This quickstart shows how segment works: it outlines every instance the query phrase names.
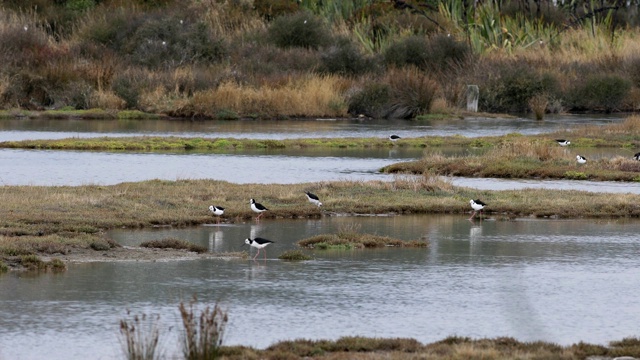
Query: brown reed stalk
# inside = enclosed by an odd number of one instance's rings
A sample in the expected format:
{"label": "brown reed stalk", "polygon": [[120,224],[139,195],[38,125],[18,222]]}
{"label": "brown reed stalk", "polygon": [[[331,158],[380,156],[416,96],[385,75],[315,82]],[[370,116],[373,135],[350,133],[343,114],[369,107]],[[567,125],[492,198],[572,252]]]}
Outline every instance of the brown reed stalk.
{"label": "brown reed stalk", "polygon": [[[156,315],[148,316],[144,314],[140,316],[136,315],[129,319],[124,319],[120,320],[120,331],[124,354],[128,360],[150,360],[161,359],[162,357],[158,349],[160,334],[158,323],[160,316]],[[128,317],[131,312],[127,311]]]}
{"label": "brown reed stalk", "polygon": [[183,302],[180,303],[179,308],[184,328],[183,339],[183,350],[184,358],[188,360],[195,360],[214,359],[219,356],[219,350],[222,344],[225,328],[228,321],[227,313],[217,303],[212,308],[208,306],[197,315],[194,306],[197,299],[196,298],[187,305]]}

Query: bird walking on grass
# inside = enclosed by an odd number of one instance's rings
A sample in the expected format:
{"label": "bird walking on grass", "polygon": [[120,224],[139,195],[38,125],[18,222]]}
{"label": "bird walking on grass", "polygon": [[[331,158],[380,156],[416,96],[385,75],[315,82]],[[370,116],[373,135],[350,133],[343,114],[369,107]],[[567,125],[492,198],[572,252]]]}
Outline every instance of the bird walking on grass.
{"label": "bird walking on grass", "polygon": [[476,215],[477,211],[478,212],[482,213],[483,208],[487,205],[479,199],[473,200],[474,199],[470,200],[470,204],[473,210],[474,210],[469,220],[473,219]]}
{"label": "bird walking on grass", "polygon": [[305,194],[309,202],[319,207],[323,205],[322,204],[318,196],[314,194],[307,191],[305,191]]}
{"label": "bird walking on grass", "polygon": [[635,154],[633,158],[638,161],[640,161],[640,152],[639,152]]}
{"label": "bird walking on grass", "polygon": [[264,212],[270,210],[261,204],[256,202],[255,201],[254,199],[250,199],[250,206],[252,211],[259,214],[256,218],[256,220],[259,220],[261,216],[262,216]]}
{"label": "bird walking on grass", "polygon": [[394,142],[402,138],[399,135],[393,134],[389,136],[389,140]]}
{"label": "bird walking on grass", "polygon": [[215,205],[211,205],[210,207],[209,205],[209,210],[216,216],[218,224],[220,221],[220,216],[223,215],[225,209],[222,207],[217,206]]}
{"label": "bird walking on grass", "polygon": [[275,242],[264,238],[258,237],[257,237],[253,239],[249,238],[245,239],[245,244],[249,245],[250,247],[254,247],[258,249],[257,253],[256,254],[253,258],[253,260],[255,260],[260,252],[261,249],[264,249],[264,257],[266,260],[266,251],[265,247],[270,244]]}
{"label": "bird walking on grass", "polygon": [[556,141],[559,145],[565,147],[563,146],[567,146],[570,145],[570,141],[563,139],[557,139]]}

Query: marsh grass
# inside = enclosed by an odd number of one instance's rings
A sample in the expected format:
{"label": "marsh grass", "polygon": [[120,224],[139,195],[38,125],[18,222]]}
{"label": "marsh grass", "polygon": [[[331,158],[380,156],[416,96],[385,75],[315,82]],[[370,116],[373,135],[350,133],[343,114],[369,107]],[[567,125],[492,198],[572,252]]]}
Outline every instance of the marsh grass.
{"label": "marsh grass", "polygon": [[208,251],[207,248],[181,239],[171,238],[166,238],[168,239],[145,241],[138,246],[147,248],[170,249],[185,250],[198,253],[204,253]]}
{"label": "marsh grass", "polygon": [[353,336],[340,338],[335,340],[309,340],[303,339],[283,341],[272,345],[263,350],[237,346],[221,348],[221,355],[230,360],[267,358],[280,359],[309,358],[343,360],[349,359],[372,360],[384,359],[399,360],[424,359],[443,360],[462,360],[473,359],[496,360],[529,359],[547,359],[564,360],[585,359],[591,357],[613,358],[619,356],[639,357],[638,339],[631,338],[612,343],[608,346],[581,343],[565,346],[543,341],[524,342],[508,337],[474,339],[466,337],[451,336],[429,344],[423,344],[411,338],[373,338]]}
{"label": "marsh grass", "polygon": [[469,214],[469,199],[481,198],[491,206],[484,212],[490,216],[522,216],[574,218],[579,217],[640,217],[640,196],[632,194],[614,194],[536,189],[512,191],[483,191],[455,187],[445,181],[440,186],[423,185],[419,176],[417,180],[373,181],[344,181],[298,184],[234,184],[222,181],[200,180],[186,180],[172,181],[156,180],[107,186],[92,185],[51,187],[33,186],[0,186],[3,197],[3,205],[0,209],[0,260],[25,255],[49,256],[57,254],[66,255],[81,251],[111,251],[116,244],[104,236],[105,231],[116,228],[146,228],[157,226],[187,227],[212,222],[208,207],[213,202],[225,207],[225,220],[231,223],[249,221],[255,216],[248,206],[247,192],[271,209],[260,221],[287,218],[316,218],[322,214],[316,207],[309,204],[304,195],[305,190],[317,193],[323,201],[323,211],[328,217],[332,214],[421,214],[434,213]]}
{"label": "marsh grass", "polygon": [[159,325],[160,315],[147,315],[145,314],[132,316],[128,310],[126,315],[130,318],[120,320],[120,339],[122,346],[124,355],[127,360],[154,360],[163,358],[159,350],[160,335],[160,327]]}
{"label": "marsh grass", "polygon": [[282,260],[293,261],[303,261],[310,260],[313,258],[312,257],[303,253],[302,251],[298,250],[287,250],[277,257]]}
{"label": "marsh grass", "polygon": [[187,305],[183,302],[180,303],[179,307],[183,328],[183,354],[185,359],[190,360],[195,360],[214,359],[218,357],[223,341],[228,319],[227,313],[217,303],[213,307],[207,306],[198,313],[198,309],[194,308],[197,300],[195,298]]}
{"label": "marsh grass", "polygon": [[419,240],[405,241],[385,236],[381,236],[370,234],[363,234],[359,232],[359,224],[349,224],[341,226],[337,233],[331,234],[323,234],[304,239],[297,242],[298,246],[305,248],[310,248],[323,250],[332,249],[353,249],[372,248],[395,247],[424,247],[428,246],[428,242]]}

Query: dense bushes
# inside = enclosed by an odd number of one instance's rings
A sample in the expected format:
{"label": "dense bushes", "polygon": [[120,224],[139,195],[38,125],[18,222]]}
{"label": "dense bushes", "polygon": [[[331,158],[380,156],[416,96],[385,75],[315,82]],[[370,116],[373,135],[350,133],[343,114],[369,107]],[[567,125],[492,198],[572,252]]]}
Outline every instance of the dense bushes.
{"label": "dense bushes", "polygon": [[[459,2],[442,3],[438,9],[382,2],[322,2],[267,0],[254,1],[98,0],[5,0],[0,5],[0,108],[40,109],[70,107],[81,109],[98,106],[110,109],[128,108],[184,116],[242,117],[277,116],[343,116],[349,114],[393,118],[409,118],[430,112],[435,101],[439,110],[463,108],[466,85],[478,85],[480,90],[479,109],[490,112],[524,113],[533,110],[540,119],[545,112],[569,111],[629,111],[640,105],[640,62],[635,51],[637,34],[630,30],[619,31],[611,38],[597,16],[595,29],[553,33],[553,29],[566,15],[565,9],[541,9],[554,19],[536,22],[535,11],[518,17],[520,2],[505,2],[499,24],[484,35],[475,24],[463,24],[457,12],[462,10]],[[492,15],[492,6],[479,5],[475,17]],[[538,38],[548,38],[548,43],[529,40],[535,27]],[[509,40],[501,44],[485,37]]]}

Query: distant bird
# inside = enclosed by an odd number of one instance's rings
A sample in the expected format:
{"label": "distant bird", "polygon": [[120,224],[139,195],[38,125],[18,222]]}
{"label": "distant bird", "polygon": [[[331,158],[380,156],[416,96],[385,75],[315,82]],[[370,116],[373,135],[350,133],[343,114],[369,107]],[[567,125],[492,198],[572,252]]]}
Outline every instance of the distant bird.
{"label": "distant bird", "polygon": [[[245,239],[245,244],[249,245],[258,249],[258,251],[254,257],[253,259],[255,260],[260,252],[260,250],[265,248],[268,245],[275,242],[264,238],[258,237],[257,237],[254,239],[249,238]],[[264,251],[264,256],[266,260],[266,248]]]}
{"label": "distant bird", "polygon": [[305,191],[306,196],[309,202],[310,202],[319,207],[323,205],[322,204],[320,201],[318,196],[314,194],[307,191]]}
{"label": "distant bird", "polygon": [[559,145],[565,147],[563,146],[567,146],[570,145],[570,141],[563,139],[558,139],[556,140],[555,140]]}
{"label": "distant bird", "polygon": [[635,154],[633,158],[636,160],[640,161],[640,152],[639,152]]}
{"label": "distant bird", "polygon": [[394,142],[400,139],[401,139],[401,137],[395,134],[393,134],[389,136],[389,140],[394,141]]}
{"label": "distant bird", "polygon": [[483,209],[487,204],[486,204],[480,200],[472,200],[474,199],[470,200],[470,204],[472,208],[474,211],[472,215],[469,219],[469,220],[473,219],[478,211],[481,213]]}
{"label": "distant bird", "polygon": [[220,216],[223,215],[225,209],[222,207],[211,205],[210,207],[209,205],[209,209],[217,218],[217,219],[218,224],[220,220]]}
{"label": "distant bird", "polygon": [[584,164],[588,161],[587,160],[584,156],[578,155],[576,157],[578,164]]}
{"label": "distant bird", "polygon": [[255,201],[254,199],[250,199],[250,204],[252,211],[253,211],[259,214],[256,218],[257,221],[260,218],[264,212],[270,210],[261,204],[256,202]]}

